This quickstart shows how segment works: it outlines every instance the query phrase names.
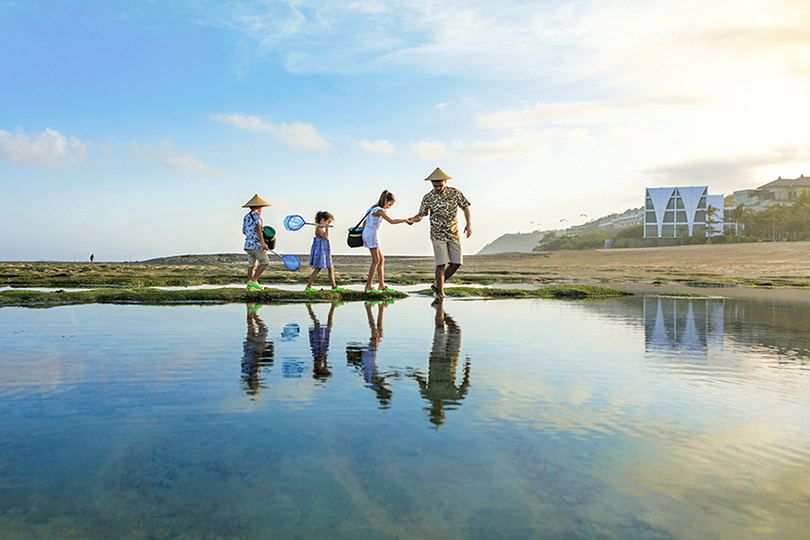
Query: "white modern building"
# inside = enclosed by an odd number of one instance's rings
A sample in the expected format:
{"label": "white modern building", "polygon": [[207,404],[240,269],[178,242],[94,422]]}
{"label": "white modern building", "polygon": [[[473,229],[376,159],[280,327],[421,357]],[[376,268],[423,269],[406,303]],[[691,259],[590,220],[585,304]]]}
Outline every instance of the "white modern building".
{"label": "white modern building", "polygon": [[724,195],[708,195],[708,186],[691,186],[687,187],[646,188],[644,220],[644,238],[672,238],[688,236],[717,236],[724,233]]}

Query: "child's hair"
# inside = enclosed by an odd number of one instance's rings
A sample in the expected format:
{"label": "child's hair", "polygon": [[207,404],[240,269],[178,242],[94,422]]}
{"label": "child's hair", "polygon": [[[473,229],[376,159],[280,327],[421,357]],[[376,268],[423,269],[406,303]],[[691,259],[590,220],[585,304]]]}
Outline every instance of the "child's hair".
{"label": "child's hair", "polygon": [[384,190],[381,194],[377,206],[384,207],[386,203],[391,202],[395,202],[395,195],[387,190]]}
{"label": "child's hair", "polygon": [[334,220],[333,215],[326,211],[320,211],[316,213],[315,220],[316,223],[320,223],[321,221],[325,221],[330,219]]}

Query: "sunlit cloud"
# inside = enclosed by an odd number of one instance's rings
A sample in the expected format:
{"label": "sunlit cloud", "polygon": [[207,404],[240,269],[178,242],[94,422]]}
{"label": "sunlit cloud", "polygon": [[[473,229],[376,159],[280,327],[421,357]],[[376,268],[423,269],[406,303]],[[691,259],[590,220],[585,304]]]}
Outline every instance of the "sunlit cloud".
{"label": "sunlit cloud", "polygon": [[259,117],[234,113],[232,114],[214,114],[210,116],[212,120],[229,125],[238,129],[251,132],[271,135],[288,146],[305,150],[324,153],[329,152],[332,148],[331,144],[326,140],[312,124],[297,122],[290,124],[285,123],[275,124]]}
{"label": "sunlit cloud", "polygon": [[137,157],[145,161],[153,161],[177,171],[187,173],[197,174],[207,176],[217,176],[222,173],[216,170],[200,161],[195,157],[189,153],[185,153],[175,145],[169,141],[164,141],[155,146],[148,143],[132,143],[130,150]]}
{"label": "sunlit cloud", "polygon": [[[698,183],[702,182],[713,185],[718,189],[732,191],[737,189],[750,188],[776,178],[762,178],[762,170],[770,166],[777,166],[783,170],[782,176],[788,176],[792,173],[785,169],[789,165],[810,161],[810,144],[778,147],[756,154],[747,154],[691,160],[681,163],[668,164],[648,170],[651,181],[674,185],[681,182],[685,178],[689,178]],[[804,173],[799,171],[794,173],[797,176]],[[752,185],[744,185],[745,181],[749,181]]]}
{"label": "sunlit cloud", "polygon": [[596,139],[587,129],[576,128],[574,129],[557,129],[539,130],[523,129],[515,130],[512,135],[491,141],[476,141],[472,143],[458,148],[457,153],[460,158],[469,161],[490,161],[498,159],[516,159],[535,156],[537,157],[566,148],[587,146],[595,143]]}
{"label": "sunlit cloud", "polygon": [[423,159],[429,161],[433,161],[438,160],[444,157],[449,153],[444,143],[440,142],[432,142],[420,141],[420,142],[412,144],[412,147],[418,156]]}
{"label": "sunlit cloud", "polygon": [[444,102],[434,105],[433,109],[442,109],[447,107],[448,105],[449,107],[449,103],[445,102]]}
{"label": "sunlit cloud", "polygon": [[30,134],[20,131],[13,133],[0,129],[0,159],[14,165],[29,165],[46,168],[61,168],[75,165],[84,160],[87,153],[87,145],[75,137],[68,137],[51,128],[47,128],[44,132]]}
{"label": "sunlit cloud", "polygon": [[380,139],[372,141],[367,139],[363,139],[358,142],[359,146],[366,151],[381,153],[389,155],[394,155],[396,152],[392,143],[385,139]]}

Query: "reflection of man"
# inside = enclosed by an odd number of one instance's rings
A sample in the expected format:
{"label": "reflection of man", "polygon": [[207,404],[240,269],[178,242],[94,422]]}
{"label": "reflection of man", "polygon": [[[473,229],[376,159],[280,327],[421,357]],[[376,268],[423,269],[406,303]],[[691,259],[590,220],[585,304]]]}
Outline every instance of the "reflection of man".
{"label": "reflection of man", "polygon": [[274,347],[272,341],[267,340],[268,329],[256,312],[262,305],[250,304],[247,308],[247,335],[243,345],[243,355],[241,367],[242,373],[243,389],[250,395],[256,395],[262,387],[260,375],[262,366],[272,367],[274,358]]}
{"label": "reflection of man", "polygon": [[415,375],[420,387],[420,394],[432,403],[429,408],[430,422],[438,427],[445,422],[445,409],[455,409],[465,397],[469,387],[470,367],[469,359],[465,360],[462,383],[456,387],[456,374],[461,346],[461,331],[459,327],[451,317],[445,314],[443,306],[443,299],[439,298],[435,304],[436,311],[434,333],[432,347],[429,357],[428,375],[427,380],[419,374]]}
{"label": "reflection of man", "polygon": [[338,303],[332,302],[329,313],[326,326],[321,325],[310,304],[306,304],[311,319],[313,323],[309,330],[309,335],[310,345],[313,357],[313,378],[323,381],[332,376],[327,360],[331,331],[333,324],[334,313]]}
{"label": "reflection of man", "polygon": [[387,303],[382,301],[378,305],[377,319],[375,321],[371,302],[366,302],[365,307],[371,334],[368,345],[364,346],[353,344],[348,345],[346,351],[348,363],[360,369],[367,387],[371,388],[375,393],[382,408],[387,408],[392,396],[392,391],[386,384],[386,376],[379,374],[377,362],[378,346],[383,334],[383,313]]}
{"label": "reflection of man", "polygon": [[445,297],[444,288],[445,281],[451,277],[463,263],[459,231],[457,221],[457,209],[461,208],[464,214],[466,222],[464,231],[468,239],[472,233],[470,210],[470,203],[458,189],[446,186],[446,182],[451,178],[438,167],[426,180],[432,183],[433,190],[423,196],[418,214],[410,218],[415,222],[419,222],[426,216],[430,215],[430,236],[433,247],[436,268],[435,273],[435,282],[431,287],[437,296]]}

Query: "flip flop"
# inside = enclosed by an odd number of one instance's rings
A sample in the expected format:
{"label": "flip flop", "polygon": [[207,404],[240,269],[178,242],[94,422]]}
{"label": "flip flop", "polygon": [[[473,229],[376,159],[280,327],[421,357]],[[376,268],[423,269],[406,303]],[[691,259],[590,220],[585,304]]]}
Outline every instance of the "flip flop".
{"label": "flip flop", "polygon": [[317,292],[317,290],[313,288],[309,287],[308,287],[306,288],[305,288],[304,292]]}
{"label": "flip flop", "polygon": [[331,288],[331,292],[337,292],[344,291],[344,288],[340,287],[336,287],[332,289]]}
{"label": "flip flop", "polygon": [[439,292],[437,287],[435,284],[431,284],[430,287],[435,296],[439,294]]}

